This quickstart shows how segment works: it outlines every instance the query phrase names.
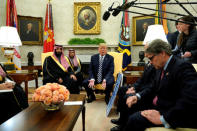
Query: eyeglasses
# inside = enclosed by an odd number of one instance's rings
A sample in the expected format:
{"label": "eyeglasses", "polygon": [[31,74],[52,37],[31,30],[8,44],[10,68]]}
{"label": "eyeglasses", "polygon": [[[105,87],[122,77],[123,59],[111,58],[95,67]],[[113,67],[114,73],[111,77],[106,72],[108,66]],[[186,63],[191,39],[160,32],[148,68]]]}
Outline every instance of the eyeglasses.
{"label": "eyeglasses", "polygon": [[153,58],[157,55],[153,55],[153,56],[147,58],[151,61],[153,60]]}

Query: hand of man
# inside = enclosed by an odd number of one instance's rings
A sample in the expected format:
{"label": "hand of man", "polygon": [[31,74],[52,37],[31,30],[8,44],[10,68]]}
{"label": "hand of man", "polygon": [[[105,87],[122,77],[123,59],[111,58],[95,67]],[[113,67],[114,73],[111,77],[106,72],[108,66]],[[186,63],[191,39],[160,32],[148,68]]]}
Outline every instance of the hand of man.
{"label": "hand of man", "polygon": [[75,81],[77,81],[77,79],[75,75],[70,75],[70,78],[74,80]]}
{"label": "hand of man", "polygon": [[127,94],[135,94],[135,90],[134,87],[132,87],[128,89],[126,93]]}
{"label": "hand of man", "polygon": [[5,87],[11,89],[15,88],[14,87],[13,83],[11,82],[5,82]]}
{"label": "hand of man", "polygon": [[192,57],[191,56],[191,52],[185,52],[183,56],[182,54],[182,58]]}
{"label": "hand of man", "polygon": [[151,122],[156,125],[161,125],[162,123],[160,119],[160,115],[161,116],[159,112],[156,110],[145,110],[141,112],[142,117],[143,116]]}
{"label": "hand of man", "polygon": [[129,108],[131,108],[132,105],[137,103],[137,96],[131,96],[127,98],[126,103]]}
{"label": "hand of man", "polygon": [[89,80],[89,85],[88,86],[89,88],[93,88],[94,86],[94,81],[96,80]]}
{"label": "hand of man", "polygon": [[59,83],[63,83],[63,81],[60,77],[58,81]]}
{"label": "hand of man", "polygon": [[3,84],[0,84],[0,90],[11,90],[11,88],[8,88],[6,84],[5,83],[1,83]]}
{"label": "hand of man", "polygon": [[106,86],[106,80],[103,80],[102,85],[102,86],[105,90]]}

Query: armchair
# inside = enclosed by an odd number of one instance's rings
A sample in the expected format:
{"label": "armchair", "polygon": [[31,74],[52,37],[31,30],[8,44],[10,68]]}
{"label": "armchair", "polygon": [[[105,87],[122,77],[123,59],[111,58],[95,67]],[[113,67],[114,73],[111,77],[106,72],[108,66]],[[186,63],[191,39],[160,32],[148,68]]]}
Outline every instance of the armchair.
{"label": "armchair", "polygon": [[41,59],[42,69],[43,67],[44,61],[46,57],[50,56],[54,53],[52,52],[48,52],[46,53],[42,53],[41,55]]}

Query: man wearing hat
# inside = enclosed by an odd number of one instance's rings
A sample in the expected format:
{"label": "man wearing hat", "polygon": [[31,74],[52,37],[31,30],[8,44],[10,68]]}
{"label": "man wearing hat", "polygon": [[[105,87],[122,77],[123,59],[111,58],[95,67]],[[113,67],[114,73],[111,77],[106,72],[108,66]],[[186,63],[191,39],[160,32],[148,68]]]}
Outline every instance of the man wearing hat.
{"label": "man wearing hat", "polygon": [[77,85],[77,79],[73,71],[68,71],[69,66],[70,67],[68,60],[68,58],[64,56],[63,50],[63,46],[61,45],[55,45],[54,48],[54,52],[52,56],[49,56],[45,59],[43,67],[43,84],[50,83],[58,83],[67,87],[71,94],[79,94],[80,91]]}
{"label": "man wearing hat", "polygon": [[68,57],[69,62],[69,66],[68,71],[70,72],[74,72],[75,77],[76,75],[77,81],[78,86],[81,86],[83,81],[83,76],[81,70],[81,63],[80,59],[76,56],[75,51],[74,49],[69,49],[69,53],[67,57]]}

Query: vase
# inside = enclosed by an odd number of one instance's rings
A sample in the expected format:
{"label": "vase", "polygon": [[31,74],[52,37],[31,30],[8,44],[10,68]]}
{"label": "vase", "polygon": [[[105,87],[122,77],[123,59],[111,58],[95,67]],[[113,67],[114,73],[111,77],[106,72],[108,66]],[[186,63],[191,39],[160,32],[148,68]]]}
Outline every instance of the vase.
{"label": "vase", "polygon": [[64,102],[63,101],[58,103],[53,103],[49,105],[44,104],[43,102],[41,103],[45,110],[50,111],[54,111],[58,110],[63,106]]}

